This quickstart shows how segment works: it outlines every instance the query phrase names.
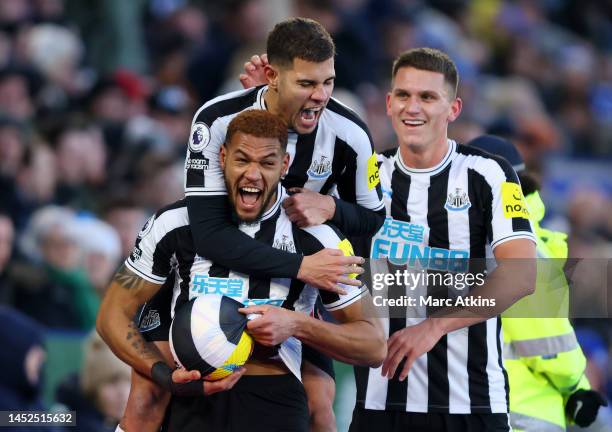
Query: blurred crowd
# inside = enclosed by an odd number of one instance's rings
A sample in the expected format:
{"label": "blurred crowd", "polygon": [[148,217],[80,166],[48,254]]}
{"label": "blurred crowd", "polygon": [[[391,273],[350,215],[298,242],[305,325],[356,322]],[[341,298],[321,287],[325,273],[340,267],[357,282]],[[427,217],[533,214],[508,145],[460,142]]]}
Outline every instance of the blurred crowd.
{"label": "blurred crowd", "polygon": [[[0,5],[0,300],[11,313],[25,313],[29,324],[50,328],[89,330],[93,327],[100,299],[116,267],[130,252],[137,234],[151,212],[183,196],[183,163],[192,115],[202,103],[219,94],[240,88],[237,76],[250,56],[264,51],[266,35],[275,22],[293,14],[317,19],[330,31],[337,45],[335,96],[355,109],[368,123],[378,151],[396,146],[384,104],[393,57],[414,46],[430,46],[447,51],[459,67],[463,113],[448,134],[461,143],[487,132],[512,138],[530,167],[545,181],[547,159],[585,160],[587,165],[609,159],[612,145],[612,5],[598,0],[299,0],[131,0],[1,0]],[[612,253],[612,186],[571,194],[553,221],[570,233],[570,256],[609,258]],[[596,355],[603,390],[607,384],[611,336],[608,324],[585,322],[585,334]]]}

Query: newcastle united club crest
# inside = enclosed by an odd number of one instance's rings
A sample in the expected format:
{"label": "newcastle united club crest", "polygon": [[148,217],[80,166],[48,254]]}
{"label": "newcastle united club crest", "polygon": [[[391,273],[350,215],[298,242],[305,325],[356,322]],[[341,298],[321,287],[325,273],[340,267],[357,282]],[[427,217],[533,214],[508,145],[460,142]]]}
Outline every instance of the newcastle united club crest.
{"label": "newcastle united club crest", "polygon": [[288,236],[283,234],[282,238],[278,239],[278,238],[274,241],[273,246],[275,248],[286,252],[295,253],[296,249],[294,243],[291,239],[288,238]]}
{"label": "newcastle united club crest", "polygon": [[313,160],[307,173],[310,178],[319,179],[324,179],[330,176],[331,172],[331,161],[328,157],[321,155],[318,160]]}
{"label": "newcastle united club crest", "polygon": [[448,211],[461,211],[466,210],[471,207],[471,203],[469,199],[468,194],[460,188],[455,188],[455,192],[448,194],[447,200],[445,206]]}

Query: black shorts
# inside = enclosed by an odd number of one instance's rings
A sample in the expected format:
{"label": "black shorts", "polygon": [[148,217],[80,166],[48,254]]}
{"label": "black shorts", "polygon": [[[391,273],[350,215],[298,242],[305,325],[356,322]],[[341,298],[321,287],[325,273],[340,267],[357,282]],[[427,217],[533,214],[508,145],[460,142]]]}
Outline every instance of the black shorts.
{"label": "black shorts", "polygon": [[484,414],[456,414],[434,413],[417,413],[394,411],[371,410],[355,407],[349,432],[368,432],[378,430],[388,432],[428,432],[433,431],[466,432],[506,432],[510,431],[508,414],[504,413]]}
{"label": "black shorts", "polygon": [[284,375],[254,376],[243,376],[230,391],[221,392],[205,397],[173,397],[170,403],[167,422],[168,432],[200,432],[204,431],[227,432],[308,432],[309,426],[309,417],[308,406],[304,387],[293,374]]}

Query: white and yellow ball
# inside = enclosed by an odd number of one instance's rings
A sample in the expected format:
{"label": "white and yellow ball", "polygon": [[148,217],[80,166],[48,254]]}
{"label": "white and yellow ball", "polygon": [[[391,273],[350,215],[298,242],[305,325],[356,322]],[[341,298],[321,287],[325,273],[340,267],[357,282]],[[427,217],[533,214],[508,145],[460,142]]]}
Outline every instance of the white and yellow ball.
{"label": "white and yellow ball", "polygon": [[187,370],[199,370],[205,380],[213,381],[221,379],[229,375],[239,367],[245,364],[251,355],[254,343],[251,337],[245,331],[247,320],[246,316],[237,311],[245,305],[229,297],[218,295],[205,295],[196,298],[183,305],[176,312],[170,330],[170,347],[175,360],[179,365]]}

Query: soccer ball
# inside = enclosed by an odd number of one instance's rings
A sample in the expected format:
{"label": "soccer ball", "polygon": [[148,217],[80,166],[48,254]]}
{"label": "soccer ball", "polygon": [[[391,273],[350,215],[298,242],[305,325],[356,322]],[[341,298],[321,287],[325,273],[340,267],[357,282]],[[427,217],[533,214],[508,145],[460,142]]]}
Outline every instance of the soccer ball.
{"label": "soccer ball", "polygon": [[247,322],[246,316],[237,311],[243,304],[229,297],[209,294],[198,297],[183,305],[176,311],[170,330],[169,344],[174,358],[178,365],[188,370],[199,370],[204,380],[214,381],[221,379],[229,375],[240,366],[244,365],[251,355],[254,343],[251,337],[245,330]]}

